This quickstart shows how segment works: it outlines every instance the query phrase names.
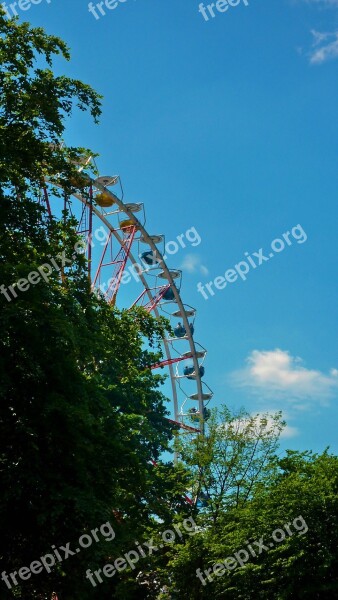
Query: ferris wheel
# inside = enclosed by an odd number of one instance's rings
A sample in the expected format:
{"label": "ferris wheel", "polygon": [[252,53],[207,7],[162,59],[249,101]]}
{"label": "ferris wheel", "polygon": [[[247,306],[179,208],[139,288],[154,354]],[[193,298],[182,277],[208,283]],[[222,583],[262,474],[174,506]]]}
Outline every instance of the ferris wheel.
{"label": "ferris wheel", "polygon": [[[60,217],[63,210],[68,209],[78,222],[77,231],[87,260],[89,277],[93,292],[100,292],[109,304],[128,309],[140,305],[155,317],[166,316],[170,321],[175,336],[163,338],[164,360],[151,366],[152,369],[168,369],[172,399],[170,422],[179,427],[180,431],[197,435],[204,432],[204,425],[210,415],[208,405],[214,393],[204,381],[206,349],[194,340],[196,309],[184,303],[181,296],[182,280],[182,270],[167,267],[165,253],[165,234],[149,233],[145,227],[146,220],[144,204],[140,203],[126,203],[120,177],[116,175],[98,176],[94,169],[95,162],[92,156],[80,156],[70,162],[75,163],[77,174],[71,192],[56,181],[46,181],[43,186],[40,201],[44,203],[50,216]],[[53,193],[56,184],[61,190],[61,194]]]}

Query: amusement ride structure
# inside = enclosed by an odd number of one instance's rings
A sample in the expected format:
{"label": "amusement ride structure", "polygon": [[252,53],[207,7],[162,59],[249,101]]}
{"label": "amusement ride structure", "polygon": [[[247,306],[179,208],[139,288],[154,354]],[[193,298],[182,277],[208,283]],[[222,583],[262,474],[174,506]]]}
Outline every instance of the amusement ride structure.
{"label": "amusement ride structure", "polygon": [[[145,227],[146,219],[143,203],[125,203],[120,176],[93,176],[95,161],[91,156],[81,156],[72,161],[76,167],[77,173],[73,191],[67,190],[58,183],[46,181],[42,187],[41,201],[45,203],[49,214],[60,218],[62,210],[68,209],[78,222],[78,232],[87,259],[89,276],[93,291],[100,290],[109,304],[117,304],[121,309],[142,306],[157,319],[162,315],[169,318],[175,336],[163,338],[164,360],[151,366],[152,369],[168,368],[171,385],[173,403],[171,423],[179,425],[180,431],[198,435],[204,432],[204,424],[210,414],[207,406],[213,395],[212,391],[204,381],[206,350],[194,340],[196,309],[183,302],[181,296],[182,270],[168,268],[165,258],[165,236],[161,234],[149,234]],[[61,197],[52,192],[56,185],[61,188]],[[120,194],[113,192],[113,188],[119,188]],[[100,232],[100,248],[97,233]]]}

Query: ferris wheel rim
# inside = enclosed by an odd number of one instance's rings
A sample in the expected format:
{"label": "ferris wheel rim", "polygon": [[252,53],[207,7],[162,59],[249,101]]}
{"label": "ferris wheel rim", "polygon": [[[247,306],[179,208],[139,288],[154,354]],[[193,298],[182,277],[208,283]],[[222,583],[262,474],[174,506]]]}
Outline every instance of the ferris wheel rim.
{"label": "ferris wheel rim", "polygon": [[[119,212],[123,213],[134,223],[141,235],[140,240],[148,245],[159,259],[162,278],[168,282],[173,292],[176,305],[186,331],[185,338],[188,342],[190,347],[189,358],[193,363],[195,374],[194,380],[197,387],[197,394],[193,394],[198,401],[200,418],[200,426],[199,433],[204,433],[204,396],[202,378],[200,374],[199,352],[197,351],[194,338],[190,328],[189,318],[190,314],[181,298],[180,291],[176,285],[175,280],[180,271],[169,268],[161,252],[155,242],[162,236],[153,236],[149,234],[145,227],[132,211],[134,204],[126,203],[104,185],[97,179],[95,180],[87,174],[81,173],[88,181],[88,186],[108,195],[119,208]],[[173,403],[175,423],[184,428],[182,417],[178,402],[178,386],[173,364],[175,360],[172,355],[169,341],[163,335],[162,339],[167,359],[173,397]],[[103,212],[91,201],[91,207],[92,211],[111,233],[122,248],[122,238]],[[138,276],[149,299],[153,302],[154,298],[143,273],[138,271]],[[72,191],[67,194],[77,199],[85,206],[89,206],[88,199],[78,192]],[[133,265],[139,264],[130,249],[127,257]],[[156,304],[153,309],[156,319],[161,316]],[[63,186],[56,183],[57,186],[64,190]]]}
{"label": "ferris wheel rim", "polygon": [[[165,275],[173,291],[175,299],[182,314],[183,327],[185,327],[190,348],[192,355],[192,359],[196,375],[196,379],[199,409],[201,420],[201,429],[204,434],[204,421],[203,414],[204,408],[203,393],[202,378],[201,378],[195,343],[188,318],[186,314],[185,307],[172,275],[172,270],[168,268],[162,254],[145,228],[139,220],[117,196],[100,183],[95,183],[90,177],[92,185],[93,185],[103,192],[109,194],[119,207],[137,226],[143,237],[155,254],[159,257],[162,270]],[[178,407],[177,405],[177,413],[175,409],[175,418],[179,418]]]}

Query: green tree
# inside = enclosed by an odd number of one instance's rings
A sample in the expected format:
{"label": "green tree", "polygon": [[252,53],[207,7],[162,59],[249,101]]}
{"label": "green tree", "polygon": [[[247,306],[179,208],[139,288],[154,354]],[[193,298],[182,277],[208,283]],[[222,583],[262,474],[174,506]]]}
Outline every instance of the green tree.
{"label": "green tree", "polygon": [[251,498],[257,485],[262,485],[271,475],[270,469],[278,445],[279,435],[283,427],[283,423],[280,412],[274,415],[250,415],[244,410],[232,413],[225,405],[219,410],[214,410],[208,423],[206,435],[202,437],[186,438],[180,445],[180,455],[190,471],[194,493],[204,503],[204,515],[215,526],[220,515],[229,507],[238,507]]}
{"label": "green tree", "polygon": [[53,58],[59,55],[66,60],[70,60],[70,53],[65,43],[59,37],[47,35],[42,28],[33,28],[27,23],[19,24],[16,19],[6,20],[2,6],[0,6],[0,177],[2,192],[19,193],[34,185],[39,185],[44,176],[53,176],[56,172],[67,181],[75,169],[67,158],[76,154],[79,150],[73,149],[67,152],[60,147],[60,140],[65,128],[65,117],[70,117],[74,108],[89,112],[97,122],[100,112],[100,96],[88,85],[78,80],[62,76],[55,76],[52,70]]}
{"label": "green tree", "polygon": [[[1,528],[0,557],[3,571],[10,573],[30,564],[52,550],[51,545],[76,547],[79,537],[109,520],[116,535],[113,541],[102,541],[56,565],[52,572],[32,576],[11,591],[1,580],[1,597],[35,598],[56,589],[69,598],[111,598],[117,585],[114,579],[93,590],[84,575],[87,568],[102,567],[110,558],[128,550],[135,539],[142,540],[160,517],[166,523],[176,511],[187,510],[181,497],[186,484],[182,469],[176,470],[170,462],[155,468],[152,463],[168,448],[172,433],[160,387],[162,379],[147,367],[160,359],[160,340],[167,326],[166,321],[156,321],[141,309],[119,312],[90,292],[85,257],[73,252],[77,237],[75,220],[65,211],[61,222],[50,218],[36,200],[45,177],[51,178],[57,173],[67,187],[72,188],[75,168],[71,161],[84,149],[63,149],[58,142],[64,128],[64,120],[75,106],[90,112],[95,119],[99,116],[99,97],[90,87],[76,80],[53,76],[52,57],[59,54],[69,59],[68,50],[62,41],[28,25],[6,20],[0,13],[0,245],[1,273],[0,432]],[[53,258],[61,266],[63,256],[68,259],[61,278],[57,269],[21,293],[16,283]],[[10,285],[14,291],[8,299],[7,290]]]}
{"label": "green tree", "polygon": [[210,598],[211,588],[204,588],[196,575],[197,568],[206,568],[213,564],[218,551],[223,548],[220,530],[227,515],[232,515],[231,524],[246,506],[250,503],[260,489],[268,485],[272,478],[277,467],[276,451],[280,432],[283,426],[281,415],[249,415],[244,409],[233,413],[224,405],[220,410],[213,410],[204,437],[184,437],[179,446],[182,463],[188,470],[192,494],[196,501],[194,516],[198,525],[198,534],[179,541],[157,559],[156,568],[162,582],[172,590],[177,590],[178,597],[185,595],[189,598]]}
{"label": "green tree", "polygon": [[[319,456],[310,452],[300,453],[289,451],[276,467],[273,462],[270,478],[265,484],[256,486],[252,496],[247,502],[229,507],[220,514],[216,528],[208,526],[173,554],[167,568],[171,575],[172,587],[179,589],[179,595],[194,600],[212,597],[217,598],[252,600],[257,598],[269,600],[327,600],[338,597],[338,530],[337,526],[338,512],[337,490],[338,480],[338,458],[326,452]],[[228,570],[224,563],[228,558],[233,559]]]}

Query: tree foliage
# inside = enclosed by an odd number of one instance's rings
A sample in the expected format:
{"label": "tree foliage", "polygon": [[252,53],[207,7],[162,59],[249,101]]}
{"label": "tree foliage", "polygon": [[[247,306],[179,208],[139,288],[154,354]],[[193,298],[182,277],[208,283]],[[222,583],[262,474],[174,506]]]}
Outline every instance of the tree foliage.
{"label": "tree foliage", "polygon": [[[75,159],[87,149],[77,147],[65,149],[59,140],[74,109],[89,112],[96,122],[100,114],[100,96],[85,83],[53,72],[54,58],[69,59],[69,51],[62,40],[14,19],[6,20],[0,6],[0,258],[1,262],[0,301],[0,480],[2,493],[0,499],[0,572],[12,573],[67,543],[76,548],[79,538],[109,522],[115,531],[114,540],[94,542],[89,548],[55,565],[50,574],[46,570],[10,589],[0,580],[1,598],[42,599],[56,588],[60,598],[91,600],[159,598],[185,599],[224,598],[231,600],[327,600],[338,597],[338,458],[327,451],[320,455],[292,452],[279,459],[276,453],[283,424],[280,414],[250,416],[244,411],[232,412],[225,407],[211,415],[205,437],[181,439],[177,448],[182,460],[177,466],[160,459],[170,446],[173,434],[161,388],[162,377],[154,375],[149,366],[161,359],[160,341],[168,327],[166,320],[155,320],[141,309],[118,311],[90,291],[86,259],[74,250],[77,241],[76,222],[67,210],[60,221],[50,217],[37,200],[45,180],[61,182],[68,192],[77,188]],[[160,551],[144,558],[140,568],[148,585],[140,586],[135,571],[128,569],[94,589],[85,578],[86,568],[97,569],[152,537]],[[160,530],[170,529],[191,513],[184,496],[189,488],[196,503],[193,515],[198,524],[197,532],[170,545],[161,543]],[[54,259],[57,265],[48,276],[21,292],[18,282]],[[245,551],[249,559],[222,573],[214,574],[214,565]],[[248,551],[260,539],[265,549],[249,556]],[[284,529],[284,539],[270,545],[273,533]],[[204,586],[197,574],[198,568],[206,580]],[[62,257],[69,259],[61,269]]]}
{"label": "tree foliage", "polygon": [[[211,526],[203,514],[199,515],[200,534],[191,539],[173,553],[165,569],[170,573],[171,588],[190,600],[213,598],[226,598],[230,600],[253,600],[257,598],[273,600],[327,600],[338,597],[338,571],[337,534],[338,504],[337,500],[338,458],[326,452],[319,456],[309,453],[287,452],[287,455],[269,468],[271,478],[262,486],[256,486],[250,500],[221,511],[216,527]],[[226,569],[224,565],[228,558],[233,558],[234,568]]]}
{"label": "tree foliage", "polygon": [[[66,210],[61,221],[51,218],[37,202],[38,191],[45,177],[51,178],[57,173],[70,188],[75,169],[71,161],[82,149],[65,150],[59,144],[65,117],[71,115],[73,107],[88,111],[96,120],[100,112],[99,97],[90,87],[76,80],[52,74],[52,58],[58,55],[69,58],[68,50],[62,41],[24,23],[8,21],[0,14],[0,230],[1,279],[0,428],[1,529],[0,556],[3,570],[11,574],[68,541],[75,544],[80,536],[109,521],[117,534],[113,542],[96,543],[73,558],[56,565],[51,574],[41,573],[9,591],[1,581],[1,597],[34,598],[55,588],[66,597],[99,598],[110,597],[117,584],[113,580],[95,591],[85,579],[86,567],[102,567],[109,558],[127,550],[136,538],[142,540],[159,517],[166,523],[178,509],[186,510],[182,497],[185,475],[173,477],[175,469],[170,461],[155,469],[153,463],[168,447],[172,434],[160,385],[163,378],[153,374],[148,365],[160,359],[160,341],[167,326],[166,321],[156,321],[141,309],[120,312],[90,292],[85,257],[73,251],[77,241],[76,222]],[[53,269],[48,278],[20,293],[17,282],[53,259],[61,267],[62,255],[70,260],[62,269]],[[14,291],[9,301],[5,291],[10,285]]]}
{"label": "tree foliage", "polygon": [[76,79],[54,75],[52,68],[54,58],[60,56],[66,60],[70,60],[70,53],[65,43],[58,37],[49,35],[41,28],[33,28],[27,23],[18,23],[16,19],[7,20],[0,5],[0,179],[3,193],[5,189],[20,191],[27,190],[27,186],[39,185],[45,175],[51,177],[57,173],[67,181],[74,172],[74,167],[67,159],[77,153],[78,149],[63,150],[59,142],[65,128],[65,118],[71,116],[74,108],[89,112],[96,122],[100,114],[100,95],[88,85]]}
{"label": "tree foliage", "polygon": [[255,488],[259,485],[264,485],[267,478],[271,476],[270,470],[278,444],[279,435],[283,427],[283,423],[280,412],[273,416],[269,415],[250,415],[244,409],[233,413],[224,405],[220,410],[214,410],[208,423],[207,434],[203,437],[188,438],[181,443],[181,457],[190,470],[194,492],[200,499],[204,507],[204,512],[215,526],[221,513],[233,506],[237,507],[251,498]]}

